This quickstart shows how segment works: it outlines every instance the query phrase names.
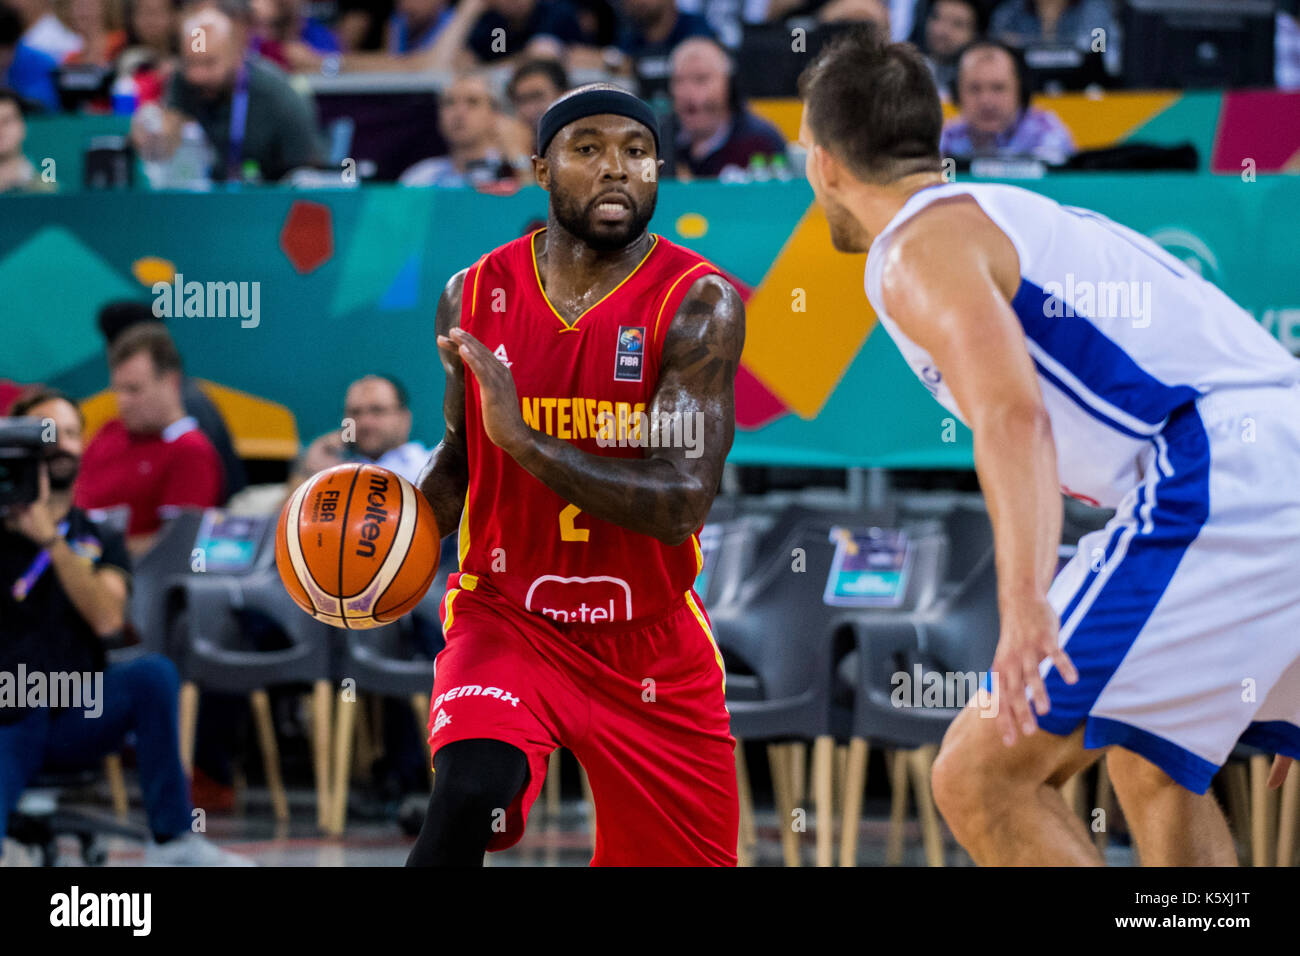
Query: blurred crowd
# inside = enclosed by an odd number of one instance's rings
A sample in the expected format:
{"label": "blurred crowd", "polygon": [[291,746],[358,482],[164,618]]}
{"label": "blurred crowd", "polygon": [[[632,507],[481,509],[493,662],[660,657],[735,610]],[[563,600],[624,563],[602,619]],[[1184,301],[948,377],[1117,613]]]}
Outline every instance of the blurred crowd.
{"label": "blurred crowd", "polygon": [[[573,84],[602,78],[620,83],[651,101],[666,127],[665,175],[677,178],[783,179],[801,173],[801,158],[772,123],[756,114],[746,102],[755,76],[782,71],[750,42],[762,32],[793,48],[805,34],[860,21],[919,46],[928,58],[942,96],[961,112],[944,133],[944,155],[1031,157],[1058,165],[1074,151],[1069,134],[1052,113],[1031,109],[1024,51],[1045,44],[1093,63],[1101,80],[1122,85],[1121,0],[317,0],[0,0],[0,190],[51,188],[23,150],[24,118],[42,110],[131,114],[131,141],[154,187],[229,181],[313,181],[312,170],[338,179],[339,163],[350,155],[337,123],[323,124],[311,88],[325,78],[383,74],[437,78],[437,111],[427,119],[439,151],[385,177],[407,185],[512,190],[530,181],[533,129],[547,105]],[[1300,37],[1295,0],[1281,0],[1276,15],[1275,81],[1282,87],[1300,86]]]}

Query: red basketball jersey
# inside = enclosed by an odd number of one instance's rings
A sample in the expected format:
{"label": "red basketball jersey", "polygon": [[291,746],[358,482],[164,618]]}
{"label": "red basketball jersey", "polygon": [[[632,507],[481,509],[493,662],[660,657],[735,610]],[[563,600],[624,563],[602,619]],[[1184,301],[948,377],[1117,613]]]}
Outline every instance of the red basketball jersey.
{"label": "red basketball jersey", "polygon": [[[664,337],[681,302],[696,279],[720,271],[700,256],[657,235],[648,253],[623,282],[569,325],[553,307],[543,291],[535,259],[532,232],[481,257],[465,276],[460,324],[510,367],[526,424],[595,455],[643,458],[647,444],[700,441],[696,421],[654,428],[646,418],[657,385]],[[469,485],[458,538],[462,587],[484,578],[497,592],[526,610],[572,624],[618,624],[651,617],[672,609],[692,585],[702,562],[697,534],[675,548],[582,512],[535,478],[489,440],[484,429],[477,384],[466,367],[466,433]]]}

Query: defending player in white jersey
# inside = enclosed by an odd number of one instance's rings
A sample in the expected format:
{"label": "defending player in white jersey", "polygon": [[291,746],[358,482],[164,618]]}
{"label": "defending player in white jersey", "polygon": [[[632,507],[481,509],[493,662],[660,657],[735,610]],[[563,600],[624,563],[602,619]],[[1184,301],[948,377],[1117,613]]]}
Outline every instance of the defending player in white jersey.
{"label": "defending player in white jersey", "polygon": [[[1001,628],[993,669],[1001,685],[998,719],[981,720],[976,701],[950,727],[933,773],[936,803],[976,862],[991,864],[1095,864],[1103,860],[1056,788],[1105,753],[1113,782],[1145,864],[1233,864],[1236,856],[1226,821],[1207,787],[1239,739],[1278,754],[1271,783],[1279,786],[1300,741],[1300,364],[1227,296],[1146,238],[1091,211],[1068,208],[1014,186],[944,184],[939,153],[941,105],[925,63],[915,49],[856,31],[826,49],[800,79],[808,179],[827,216],[836,249],[867,254],[866,293],[882,324],[933,396],[972,428],[976,468],[994,526]],[[1062,519],[1061,491],[1117,511],[1106,528],[1082,539],[1076,556],[1054,580]]]}

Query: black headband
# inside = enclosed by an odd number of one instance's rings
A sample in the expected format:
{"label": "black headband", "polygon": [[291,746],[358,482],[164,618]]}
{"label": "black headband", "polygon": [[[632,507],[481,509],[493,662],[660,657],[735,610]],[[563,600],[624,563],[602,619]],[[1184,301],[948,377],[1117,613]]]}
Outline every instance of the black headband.
{"label": "black headband", "polygon": [[621,90],[600,88],[584,91],[561,99],[546,110],[539,122],[537,140],[537,154],[543,157],[552,139],[565,126],[584,117],[601,114],[613,114],[628,117],[647,127],[653,136],[657,155],[659,151],[659,129],[654,114],[647,104],[632,94]]}

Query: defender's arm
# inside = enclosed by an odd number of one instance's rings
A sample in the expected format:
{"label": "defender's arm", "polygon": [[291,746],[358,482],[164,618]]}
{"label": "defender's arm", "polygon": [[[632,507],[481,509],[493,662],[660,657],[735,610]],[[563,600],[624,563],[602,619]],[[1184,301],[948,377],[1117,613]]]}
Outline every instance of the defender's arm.
{"label": "defender's arm", "polygon": [[998,718],[1005,742],[1013,743],[1018,729],[1029,734],[1037,727],[1023,689],[1031,687],[1038,714],[1046,713],[1050,704],[1037,668],[1044,657],[1051,656],[1069,683],[1075,680],[1074,666],[1057,642],[1058,620],[1046,597],[1056,564],[1063,517],[1055,447],[1047,414],[1022,329],[1009,304],[1020,281],[1018,256],[1011,242],[973,202],[958,200],[937,205],[905,226],[887,255],[883,289],[886,309],[906,335],[931,354],[973,431],[975,464],[994,529],[1002,632],[994,662],[1008,706],[1000,709]]}

